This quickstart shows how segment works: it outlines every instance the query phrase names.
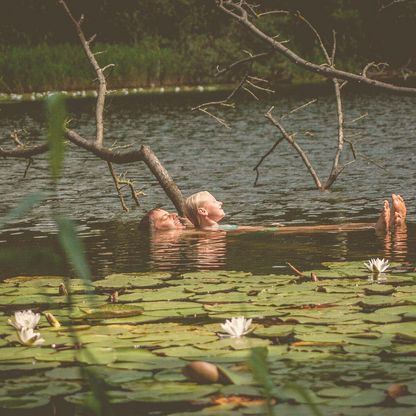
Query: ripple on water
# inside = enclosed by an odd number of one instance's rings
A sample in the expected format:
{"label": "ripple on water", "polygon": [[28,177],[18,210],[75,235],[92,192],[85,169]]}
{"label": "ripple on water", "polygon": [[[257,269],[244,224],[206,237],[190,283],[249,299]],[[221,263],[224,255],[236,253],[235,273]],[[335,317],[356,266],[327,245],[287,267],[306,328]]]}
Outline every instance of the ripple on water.
{"label": "ripple on water", "polygon": [[[274,222],[289,224],[308,224],[373,221],[377,218],[383,200],[393,192],[400,193],[409,201],[409,223],[414,222],[416,218],[414,161],[416,157],[414,148],[416,103],[413,97],[361,94],[346,94],[344,98],[347,124],[367,111],[369,115],[350,126],[346,131],[347,136],[359,134],[356,148],[365,158],[348,165],[329,193],[320,193],[313,188],[313,183],[303,164],[286,143],[281,143],[260,168],[259,186],[253,187],[254,177],[253,167],[278,137],[277,132],[263,117],[264,110],[270,103],[276,106],[276,114],[282,114],[310,99],[304,96],[278,96],[267,103],[242,103],[236,111],[220,113],[229,121],[232,129],[221,128],[210,118],[189,111],[190,107],[205,100],[202,95],[191,98],[145,102],[137,98],[113,99],[106,123],[106,130],[111,139],[118,138],[118,145],[149,143],[186,195],[206,188],[223,201],[225,211],[232,214],[223,221],[241,224],[270,224]],[[33,209],[24,220],[8,224],[1,233],[0,250],[22,241],[26,246],[55,244],[56,226],[51,219],[52,208],[76,220],[79,234],[85,241],[89,260],[94,271],[101,274],[109,268],[127,270],[167,267],[185,268],[235,268],[270,272],[276,256],[284,262],[291,258],[300,263],[342,258],[350,259],[370,253],[414,260],[414,226],[408,227],[407,250],[403,248],[403,238],[395,236],[389,244],[370,233],[341,234],[341,242],[327,235],[281,237],[268,235],[226,236],[222,243],[210,241],[208,247],[201,236],[196,240],[179,238],[169,245],[159,242],[151,246],[148,239],[138,234],[136,228],[138,220],[145,211],[157,205],[174,209],[157,183],[143,164],[128,165],[128,174],[139,189],[144,188],[147,194],[139,210],[129,201],[130,213],[122,213],[106,164],[81,149],[71,146],[66,155],[63,175],[57,186],[58,197],[49,199]],[[318,103],[284,119],[288,131],[297,133],[297,139],[304,147],[323,179],[329,172],[337,134],[333,96],[320,96]],[[25,166],[24,162],[8,159],[1,161],[0,170],[2,174],[0,216],[4,214],[23,197],[35,191],[49,189],[48,164],[46,156],[37,157],[26,179],[22,179]],[[34,139],[45,136],[43,104],[32,103],[3,107],[0,131],[2,137],[8,137],[9,133],[23,122]],[[69,104],[74,127],[87,137],[94,135],[94,117],[89,104],[78,102]],[[351,153],[346,149],[344,163],[353,159]],[[124,167],[114,166],[118,174],[124,172]],[[101,264],[96,266],[94,258],[99,255]]]}

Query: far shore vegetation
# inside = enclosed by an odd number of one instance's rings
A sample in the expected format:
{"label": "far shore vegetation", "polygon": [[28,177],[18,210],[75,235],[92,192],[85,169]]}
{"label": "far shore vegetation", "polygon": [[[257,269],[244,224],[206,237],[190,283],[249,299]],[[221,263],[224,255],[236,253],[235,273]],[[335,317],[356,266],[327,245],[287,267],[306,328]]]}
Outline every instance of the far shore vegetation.
{"label": "far shore vegetation", "polygon": [[[108,64],[115,64],[108,74],[108,88],[114,90],[141,88],[156,91],[162,87],[201,86],[232,83],[240,78],[241,73],[230,72],[221,77],[214,77],[217,68],[247,56],[245,50],[260,52],[265,49],[237,24],[217,9],[214,1],[188,0],[128,0],[122,2],[84,1],[74,0],[71,4],[76,16],[85,15],[84,23],[88,36],[97,34],[94,52],[100,52],[98,59],[102,67]],[[0,4],[0,94],[29,94],[33,92],[95,90],[95,75],[74,33],[68,29],[68,22],[59,7],[43,7],[35,0],[16,0]],[[287,9],[295,13],[298,9],[319,31],[326,45],[332,45],[332,29],[337,32],[337,67],[359,73],[368,62],[389,62],[387,77],[415,82],[416,71],[412,39],[416,37],[416,4],[407,1],[398,7],[391,7],[381,10],[378,0],[369,0],[364,2],[292,0],[265,1],[265,7]],[[317,63],[323,62],[319,47],[306,26],[289,15],[279,17],[278,24],[273,16],[263,19],[262,28],[290,42],[291,48],[306,58]],[[281,58],[268,58],[255,63],[257,75],[268,79],[273,84],[305,84],[314,83],[321,79],[314,74],[301,70]]]}

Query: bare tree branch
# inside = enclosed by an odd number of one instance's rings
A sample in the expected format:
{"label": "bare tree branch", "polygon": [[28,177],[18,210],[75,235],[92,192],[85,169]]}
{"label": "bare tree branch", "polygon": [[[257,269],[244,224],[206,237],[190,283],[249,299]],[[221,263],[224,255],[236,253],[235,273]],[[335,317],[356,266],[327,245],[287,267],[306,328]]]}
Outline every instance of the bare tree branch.
{"label": "bare tree branch", "polygon": [[[328,178],[323,188],[324,189],[329,189],[341,173],[345,169],[346,165],[342,166],[339,165],[344,143],[344,117],[341,96],[341,88],[346,84],[341,84],[337,78],[332,78],[336,100],[337,108],[338,143],[331,170]],[[308,26],[314,35],[325,58],[328,67],[335,69],[336,39],[336,34],[333,30],[333,43],[331,55],[330,56],[323,42],[321,37],[315,27],[305,18],[299,13],[295,15]]]}
{"label": "bare tree branch", "polygon": [[219,123],[225,127],[230,129],[230,126],[223,119],[216,116],[206,109],[209,107],[219,106],[234,107],[234,103],[230,100],[237,94],[237,92],[244,88],[244,85],[246,81],[248,76],[248,72],[246,72],[242,79],[241,79],[239,83],[225,99],[221,100],[204,103],[192,108],[191,111],[195,111],[197,110],[202,112],[208,115],[213,118]]}
{"label": "bare tree branch", "polygon": [[285,46],[283,43],[268,35],[255,25],[250,19],[247,12],[244,7],[247,3],[242,0],[218,0],[218,7],[233,18],[238,21],[257,37],[270,46],[277,52],[284,56],[296,65],[305,69],[323,76],[327,78],[335,78],[353,82],[399,93],[414,95],[416,94],[416,88],[398,86],[388,83],[376,80],[346,71],[336,69],[330,66],[324,66],[313,63],[306,60]]}
{"label": "bare tree branch", "polygon": [[255,82],[262,83],[268,83],[268,81],[264,79],[251,75],[250,72],[253,61],[270,54],[269,52],[266,52],[254,55],[247,51],[244,51],[249,54],[249,57],[235,62],[220,70],[217,68],[216,76],[224,73],[240,65],[247,64],[250,66],[241,79],[239,83],[225,99],[201,104],[191,109],[193,111],[199,110],[200,111],[215,119],[220,124],[229,129],[230,127],[225,120],[215,115],[211,112],[207,110],[208,107],[221,106],[234,107],[235,105],[232,100],[240,90],[246,91],[250,96],[256,100],[260,100],[259,99],[252,89],[253,88],[266,93],[274,93],[274,91],[264,86],[258,84]]}
{"label": "bare tree branch", "polygon": [[171,200],[177,210],[179,215],[185,216],[185,208],[184,199],[181,192],[178,187],[149,146],[144,145],[126,152],[116,151],[97,145],[95,141],[87,140],[74,131],[68,129],[65,136],[74,144],[85,149],[101,159],[113,163],[122,164],[136,162],[140,161],[145,163],[161,185],[167,195]]}
{"label": "bare tree branch", "polygon": [[407,0],[392,0],[391,2],[381,6],[378,11],[379,12],[381,12],[390,7],[399,3],[403,3],[409,1]]}
{"label": "bare tree branch", "polygon": [[247,87],[245,87],[241,88],[245,91],[255,99],[255,100],[259,101],[259,98],[255,95],[256,94],[252,91]]}
{"label": "bare tree branch", "polygon": [[[122,151],[104,147],[103,144],[103,135],[104,131],[103,122],[103,112],[105,100],[106,88],[106,82],[103,71],[112,66],[111,64],[101,69],[90,49],[90,43],[94,40],[94,36],[87,41],[81,27],[83,20],[83,16],[77,21],[72,14],[64,0],[58,0],[58,2],[63,8],[73,24],[86,54],[90,62],[93,66],[95,70],[99,81],[96,108],[96,138],[88,140],[79,135],[76,131],[65,128],[65,136],[72,143],[88,151],[103,160],[107,162],[118,192],[120,197],[120,187],[117,183],[117,178],[112,167],[111,163],[122,164],[137,162],[144,162],[157,180],[175,206],[180,216],[185,216],[185,208],[184,199],[180,190],[167,171],[160,162],[149,146],[136,147],[128,151]],[[0,147],[0,157],[7,157],[29,159],[26,171],[29,167],[33,156],[39,155],[47,152],[49,148],[47,143],[31,146],[24,145],[17,137],[12,137],[16,145],[13,149],[5,149]],[[129,186],[136,203],[139,205],[138,197],[141,193],[135,191],[132,183],[124,183]]]}
{"label": "bare tree branch", "polygon": [[271,107],[265,115],[265,116],[274,126],[278,128],[283,136],[299,155],[307,168],[315,183],[317,189],[322,190],[323,188],[320,180],[315,170],[309,160],[306,154],[300,146],[294,139],[293,135],[288,134],[287,132],[278,120],[277,120],[272,116],[272,112],[275,107]]}
{"label": "bare tree branch", "polygon": [[117,176],[115,173],[112,165],[111,162],[107,162],[108,167],[114,182],[115,187],[121,204],[122,208],[125,212],[129,212],[129,210],[125,203],[124,198],[121,192],[119,181]]}
{"label": "bare tree branch", "polygon": [[[284,136],[280,138],[279,138],[267,152],[263,155],[262,156],[259,161],[253,169],[256,173],[256,177],[253,186],[257,186],[260,174],[260,173],[259,169],[264,160],[272,153],[273,153],[276,148],[285,138]],[[300,110],[317,101],[318,100],[314,99],[310,101],[296,108],[295,108],[288,113],[280,117],[280,120],[284,118],[289,114],[293,113]],[[268,111],[270,112],[273,108],[273,107]]]}
{"label": "bare tree branch", "polygon": [[33,158],[30,157],[26,160],[28,160],[23,176],[23,179],[25,179],[27,175],[28,171],[30,167],[34,162]]}
{"label": "bare tree branch", "polygon": [[279,118],[283,119],[289,115],[294,113],[305,108],[306,107],[312,104],[317,102],[317,99],[315,98],[304,104],[291,110],[286,114],[283,115]]}
{"label": "bare tree branch", "polygon": [[256,170],[256,177],[254,182],[254,186],[257,186],[259,177],[259,168],[263,162],[275,149],[284,139],[284,137],[280,137],[269,150],[262,156],[257,164],[253,169],[255,172]]}
{"label": "bare tree branch", "polygon": [[145,194],[142,190],[138,191],[135,190],[133,181],[129,179],[126,178],[126,173],[122,173],[118,178],[118,182],[123,186],[128,186],[130,190],[132,199],[133,199],[137,206],[140,207],[140,204],[139,197],[145,195]]}
{"label": "bare tree branch", "polygon": [[269,52],[265,52],[254,55],[250,55],[249,57],[245,58],[242,59],[232,63],[221,69],[220,70],[217,66],[217,72],[213,76],[217,77],[227,72],[232,70],[241,65],[249,63],[258,60],[263,57],[270,56],[272,52],[271,51]]}
{"label": "bare tree branch", "polygon": [[105,101],[105,97],[107,88],[106,81],[104,74],[104,69],[101,68],[96,59],[90,48],[90,44],[95,36],[91,37],[88,42],[81,28],[84,18],[82,15],[79,21],[74,18],[65,1],[63,0],[58,0],[74,25],[77,33],[87,57],[96,72],[99,83],[97,94],[96,115],[96,137],[95,139],[98,146],[102,146],[104,135],[104,129],[103,114]]}
{"label": "bare tree branch", "polygon": [[335,92],[337,107],[338,140],[338,144],[335,156],[333,160],[332,168],[328,178],[324,186],[325,189],[329,189],[334,182],[344,169],[346,167],[344,166],[339,167],[339,163],[344,143],[344,116],[342,106],[341,94],[340,90],[341,90],[339,82],[337,79],[333,79],[334,88]]}
{"label": "bare tree branch", "polygon": [[9,150],[3,149],[5,148],[0,147],[0,156],[2,157],[21,158],[25,159],[48,152],[49,147],[47,143],[39,145],[31,146],[20,146]]}

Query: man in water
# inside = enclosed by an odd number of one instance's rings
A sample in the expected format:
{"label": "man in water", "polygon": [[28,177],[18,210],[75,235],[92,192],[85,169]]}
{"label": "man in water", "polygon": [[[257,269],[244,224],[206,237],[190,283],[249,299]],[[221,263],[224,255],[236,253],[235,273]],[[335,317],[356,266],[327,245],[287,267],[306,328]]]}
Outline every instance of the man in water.
{"label": "man in water", "polygon": [[142,219],[139,224],[139,228],[144,229],[157,230],[162,231],[166,230],[183,229],[186,227],[184,220],[179,217],[177,213],[170,213],[160,208],[155,208],[148,212]]}
{"label": "man in water", "polygon": [[[140,227],[161,231],[175,229],[182,229],[191,223],[195,228],[206,229],[215,229],[247,231],[256,231],[267,230],[271,231],[273,227],[267,226],[221,226],[219,223],[225,214],[222,208],[222,202],[218,200],[208,192],[203,191],[192,195],[186,199],[187,214],[189,218],[190,222],[186,219],[181,218],[175,213],[170,213],[159,208],[154,209],[148,212],[143,218],[140,223]],[[292,226],[274,227],[280,232],[290,232],[349,231],[373,228],[379,232],[387,232],[393,227],[399,228],[405,224],[406,214],[406,208],[404,200],[400,195],[392,194],[392,208],[386,199],[383,204],[383,208],[377,223],[359,223],[307,226]]]}

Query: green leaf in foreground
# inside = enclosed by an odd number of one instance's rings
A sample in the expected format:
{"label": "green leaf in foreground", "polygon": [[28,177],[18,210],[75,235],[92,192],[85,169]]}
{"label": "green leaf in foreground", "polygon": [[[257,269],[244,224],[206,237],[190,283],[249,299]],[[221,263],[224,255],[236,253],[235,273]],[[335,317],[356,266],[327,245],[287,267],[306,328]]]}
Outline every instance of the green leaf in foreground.
{"label": "green leaf in foreground", "polygon": [[253,376],[256,381],[262,388],[266,401],[265,406],[266,404],[267,415],[272,416],[274,415],[274,412],[272,398],[272,392],[274,388],[274,384],[269,374],[267,359],[267,348],[263,347],[257,347],[253,348],[247,362],[248,365],[253,374]]}
{"label": "green leaf in foreground", "polygon": [[59,240],[71,265],[77,274],[79,276],[87,283],[92,282],[91,274],[84,254],[85,250],[81,241],[77,236],[74,223],[69,219],[62,217],[57,217],[56,220],[59,230]]}
{"label": "green leaf in foreground", "polygon": [[32,209],[32,207],[42,201],[45,196],[41,193],[34,193],[26,196],[21,200],[19,204],[9,211],[7,215],[0,220],[0,228],[10,221],[17,219],[21,217],[25,214]]}
{"label": "green leaf in foreground", "polygon": [[66,116],[66,112],[64,98],[62,94],[52,94],[47,101],[48,123],[48,132],[47,136],[49,148],[49,163],[52,176],[54,180],[58,179],[60,175],[64,158],[65,144],[64,140],[65,134],[65,127],[64,127]]}

